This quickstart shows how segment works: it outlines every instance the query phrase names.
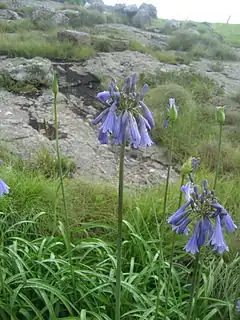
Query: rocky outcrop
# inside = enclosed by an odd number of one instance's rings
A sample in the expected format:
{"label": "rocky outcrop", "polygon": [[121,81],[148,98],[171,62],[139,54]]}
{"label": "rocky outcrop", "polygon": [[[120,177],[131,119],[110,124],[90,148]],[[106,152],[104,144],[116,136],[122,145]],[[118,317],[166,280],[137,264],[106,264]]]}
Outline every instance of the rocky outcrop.
{"label": "rocky outcrop", "polygon": [[144,9],[140,9],[134,16],[132,19],[132,24],[136,27],[142,28],[143,29],[149,27],[151,24],[151,18],[148,12]]}
{"label": "rocky outcrop", "polygon": [[144,3],[139,7],[139,11],[141,10],[145,10],[151,18],[156,19],[157,17],[157,11],[156,7],[151,4],[148,4]]}
{"label": "rocky outcrop", "polygon": [[99,11],[102,12],[105,10],[105,5],[103,1],[101,0],[88,0],[85,5],[86,8]]}
{"label": "rocky outcrop", "polygon": [[70,19],[65,14],[61,12],[57,12],[52,16],[51,20],[55,25],[68,26],[69,24]]}
{"label": "rocky outcrop", "polygon": [[90,38],[89,34],[84,32],[81,32],[73,30],[61,30],[63,31],[59,31],[57,35],[59,41],[70,41],[74,42],[78,44],[87,44],[89,45],[91,41]]}
{"label": "rocky outcrop", "polygon": [[[80,64],[62,64],[53,65],[58,77],[60,91],[57,104],[59,121],[59,133],[61,153],[65,156],[72,158],[76,164],[77,168],[75,175],[94,182],[104,180],[116,184],[118,175],[119,148],[108,145],[100,145],[97,139],[97,128],[91,125],[91,121],[100,111],[95,108],[96,104],[95,96],[98,91],[99,80],[89,73],[87,69]],[[43,148],[54,154],[56,133],[54,128],[53,113],[53,96],[50,90],[43,89],[34,95],[13,94],[0,88],[0,112],[1,116],[0,129],[1,143],[10,150],[24,159],[34,161],[38,152]],[[125,160],[125,180],[127,184],[146,185],[150,183],[158,183],[166,178],[166,169],[165,149],[155,146],[145,150],[127,150]],[[3,65],[12,65],[11,59],[2,60]],[[176,173],[172,170],[172,178],[177,177]]]}
{"label": "rocky outcrop", "polygon": [[1,19],[6,20],[18,20],[22,18],[14,11],[7,9],[3,9],[1,10],[0,11],[0,21]]}
{"label": "rocky outcrop", "polygon": [[53,71],[51,61],[38,57],[32,59],[16,58],[8,60],[2,62],[0,68],[0,74],[4,74],[5,76],[10,78],[14,81],[23,83],[27,83],[39,86],[40,85],[47,86],[51,85],[52,81]]}
{"label": "rocky outcrop", "polygon": [[134,5],[129,5],[125,6],[123,10],[126,15],[131,18],[132,17],[137,13],[138,9],[137,5],[133,4]]}

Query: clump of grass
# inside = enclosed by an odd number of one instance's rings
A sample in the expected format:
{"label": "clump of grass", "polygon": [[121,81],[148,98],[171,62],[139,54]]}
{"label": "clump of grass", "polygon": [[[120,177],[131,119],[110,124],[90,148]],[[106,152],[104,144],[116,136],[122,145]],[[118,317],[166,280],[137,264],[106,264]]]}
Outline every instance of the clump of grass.
{"label": "clump of grass", "polygon": [[6,21],[0,21],[0,33],[19,33],[27,31],[29,31],[29,32],[35,29],[33,22],[29,19],[24,19],[22,20],[10,21],[4,22]]}
{"label": "clump of grass", "polygon": [[165,84],[170,84],[174,83],[180,85],[191,92],[195,101],[200,103],[209,101],[217,95],[221,95],[224,93],[220,87],[211,79],[205,76],[203,76],[198,73],[186,71],[171,71],[169,72],[159,72],[153,75],[149,75],[144,73],[140,74],[140,80],[141,84],[148,83],[152,87]]}
{"label": "clump of grass", "polygon": [[8,3],[2,2],[0,4],[0,9],[7,9],[8,7]]}
{"label": "clump of grass", "polygon": [[218,62],[213,62],[208,65],[211,70],[211,71],[216,72],[222,72],[224,69],[224,67],[221,61],[216,61]]}
{"label": "clump of grass", "polygon": [[18,93],[23,92],[34,92],[38,91],[41,85],[39,84],[33,84],[22,82],[16,81],[10,78],[7,74],[3,73],[1,74],[0,72],[0,87],[2,87],[6,89],[7,91],[12,92]]}
{"label": "clump of grass", "polygon": [[[57,158],[47,150],[43,149],[38,152],[36,159],[33,163],[32,162],[31,169],[35,171],[36,170],[43,173],[47,178],[54,178],[59,175],[59,162]],[[62,172],[64,176],[71,176],[76,170],[76,164],[73,159],[63,156],[61,157]]]}
{"label": "clump of grass", "polygon": [[240,104],[240,89],[239,92],[234,92],[236,93],[231,94],[231,99],[236,102]]}
{"label": "clump of grass", "polygon": [[62,59],[71,60],[86,59],[94,55],[94,48],[87,46],[77,46],[69,42],[61,42],[56,39],[52,38],[53,41],[49,41],[40,36],[37,32],[25,35],[15,35],[11,36],[5,35],[0,35],[1,47],[0,52],[11,57],[15,57],[19,56],[22,57],[31,58],[37,56],[43,57],[51,59]]}
{"label": "clump of grass", "polygon": [[119,51],[123,51],[127,49],[128,49],[129,43],[127,40],[117,39],[112,39],[104,37],[92,37],[91,41],[93,46],[96,51],[104,52]]}
{"label": "clump of grass", "polygon": [[240,47],[240,28],[239,24],[232,24],[220,23],[216,23],[212,25],[215,32],[222,35],[229,43],[235,47]]}

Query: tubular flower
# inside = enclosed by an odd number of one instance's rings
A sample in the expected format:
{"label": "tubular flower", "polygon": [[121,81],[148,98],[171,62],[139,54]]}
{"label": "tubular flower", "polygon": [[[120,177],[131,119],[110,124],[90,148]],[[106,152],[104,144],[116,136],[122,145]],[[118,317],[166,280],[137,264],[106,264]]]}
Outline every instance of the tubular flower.
{"label": "tubular flower", "polygon": [[116,82],[113,78],[109,85],[109,91],[104,91],[97,94],[98,101],[107,107],[91,122],[95,125],[100,124],[100,128],[98,138],[101,144],[106,144],[110,141],[115,144],[121,144],[125,141],[133,148],[149,146],[153,143],[149,135],[149,131],[154,127],[154,120],[151,112],[144,102],[144,96],[148,90],[148,85],[144,85],[140,92],[136,92],[137,74],[132,74],[134,75],[125,79],[123,87],[120,92],[117,86]]}
{"label": "tubular flower", "polygon": [[202,245],[209,245],[213,251],[216,251],[222,255],[225,251],[230,251],[224,239],[224,230],[231,232],[235,231],[238,228],[225,208],[218,202],[214,192],[208,189],[208,182],[204,179],[202,186],[202,194],[199,193],[199,188],[191,182],[189,182],[181,187],[181,189],[185,196],[186,201],[173,215],[169,217],[168,222],[176,233],[188,235],[189,231],[189,226],[192,222],[195,223],[193,232],[187,244],[184,249],[188,252],[194,254],[199,252]]}

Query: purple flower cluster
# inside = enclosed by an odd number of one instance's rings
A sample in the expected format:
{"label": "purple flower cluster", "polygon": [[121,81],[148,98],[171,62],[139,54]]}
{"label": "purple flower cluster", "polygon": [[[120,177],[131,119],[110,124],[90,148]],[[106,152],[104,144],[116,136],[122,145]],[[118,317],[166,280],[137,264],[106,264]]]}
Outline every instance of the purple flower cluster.
{"label": "purple flower cluster", "polygon": [[187,244],[184,249],[188,252],[195,254],[199,252],[202,245],[209,245],[213,250],[223,255],[224,251],[230,251],[224,240],[224,229],[228,232],[233,232],[237,227],[225,208],[217,202],[214,192],[209,190],[207,181],[204,180],[201,195],[199,192],[198,187],[191,182],[189,182],[181,188],[181,189],[185,196],[186,202],[168,219],[168,223],[172,225],[172,230],[179,234],[183,234],[188,235],[190,230],[189,227],[190,223],[194,220],[196,221],[193,232]]}
{"label": "purple flower cluster", "polygon": [[119,91],[115,80],[110,81],[109,90],[98,93],[97,98],[106,107],[92,123],[95,125],[101,124],[98,137],[101,144],[108,144],[110,137],[113,144],[122,144],[125,140],[131,147],[135,148],[149,146],[153,143],[148,133],[154,126],[154,120],[152,114],[144,102],[144,96],[148,90],[148,84],[144,85],[140,92],[136,92],[137,77],[135,73],[132,77],[127,77],[124,82],[123,89]]}
{"label": "purple flower cluster", "polygon": [[[1,179],[0,180],[0,199],[4,194],[8,194],[9,192],[10,187]],[[2,160],[0,160],[0,164],[2,164]]]}

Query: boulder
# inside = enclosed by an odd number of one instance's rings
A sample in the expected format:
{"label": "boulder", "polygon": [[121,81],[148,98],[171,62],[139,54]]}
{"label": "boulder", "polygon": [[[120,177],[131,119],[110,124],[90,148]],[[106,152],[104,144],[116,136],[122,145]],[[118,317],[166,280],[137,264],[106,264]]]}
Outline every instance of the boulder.
{"label": "boulder", "polygon": [[151,4],[149,4],[143,3],[139,8],[139,10],[145,10],[151,18],[156,19],[157,17],[157,11],[156,7]]}
{"label": "boulder", "polygon": [[87,8],[88,9],[96,10],[102,12],[104,11],[105,7],[104,2],[101,0],[88,0],[86,4],[85,5]]}
{"label": "boulder", "polygon": [[124,13],[124,10],[126,6],[125,4],[115,4],[115,7],[114,5],[113,10],[117,12]]}
{"label": "boulder", "polygon": [[36,11],[35,9],[32,14],[32,18],[33,20],[37,20],[46,18],[50,18],[53,15],[55,11],[46,7],[38,7],[37,9],[36,7]]}
{"label": "boulder", "polygon": [[85,32],[81,32],[73,30],[61,30],[63,31],[59,31],[57,35],[58,39],[58,40],[63,41],[70,41],[74,42],[78,44],[90,44],[90,36],[89,34]]}
{"label": "boulder", "polygon": [[135,5],[128,5],[124,7],[124,13],[130,17],[132,17],[137,13],[138,9],[137,5],[133,4]]}
{"label": "boulder", "polygon": [[7,9],[4,9],[0,10],[0,19],[9,20],[18,20],[22,18],[15,12],[11,10]]}
{"label": "boulder", "polygon": [[17,82],[27,83],[31,84],[38,85],[50,86],[52,82],[53,72],[52,64],[50,60],[41,58],[40,57],[36,57],[32,59],[18,58],[13,59],[1,68],[0,72],[5,74],[8,77]]}
{"label": "boulder", "polygon": [[179,29],[181,25],[180,21],[178,21],[173,19],[171,20],[167,20],[164,26],[164,29],[169,29],[174,30]]}
{"label": "boulder", "polygon": [[70,20],[64,13],[60,12],[56,12],[52,17],[52,22],[56,25],[61,25],[65,26],[69,25],[69,20]]}
{"label": "boulder", "polygon": [[143,29],[150,26],[151,24],[151,18],[148,12],[149,11],[143,10],[145,9],[140,9],[132,19],[132,24],[136,27],[142,28]]}

